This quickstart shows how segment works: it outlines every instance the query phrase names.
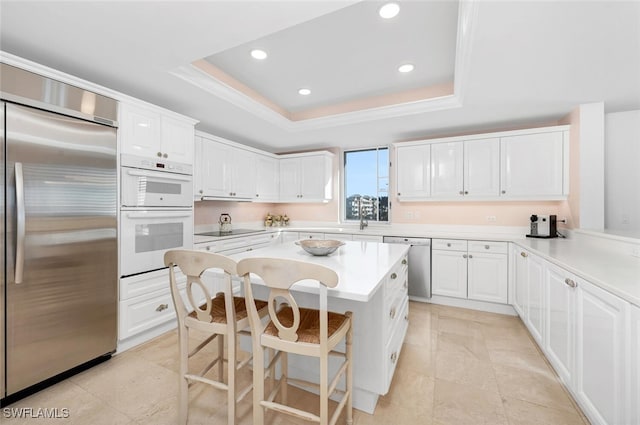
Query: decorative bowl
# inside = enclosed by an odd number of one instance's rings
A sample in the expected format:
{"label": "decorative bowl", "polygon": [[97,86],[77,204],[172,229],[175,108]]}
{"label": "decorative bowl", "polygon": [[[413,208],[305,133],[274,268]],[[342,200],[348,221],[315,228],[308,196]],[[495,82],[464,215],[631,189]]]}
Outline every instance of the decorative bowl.
{"label": "decorative bowl", "polygon": [[341,246],[345,244],[344,242],[335,240],[320,240],[307,239],[303,240],[297,241],[295,243],[303,248],[307,252],[315,256],[325,256],[330,254],[337,250]]}

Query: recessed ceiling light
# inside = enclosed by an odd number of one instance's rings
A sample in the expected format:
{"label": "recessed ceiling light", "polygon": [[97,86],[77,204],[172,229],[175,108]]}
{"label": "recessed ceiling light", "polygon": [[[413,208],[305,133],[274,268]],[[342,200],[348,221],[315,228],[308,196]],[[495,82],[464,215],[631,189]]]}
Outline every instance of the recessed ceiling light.
{"label": "recessed ceiling light", "polygon": [[255,59],[262,60],[267,58],[267,53],[264,51],[259,49],[255,49],[251,51],[251,56]]}
{"label": "recessed ceiling light", "polygon": [[307,88],[302,88],[298,90],[298,93],[301,95],[306,96],[311,94],[311,90]]}
{"label": "recessed ceiling light", "polygon": [[399,65],[398,71],[402,73],[407,73],[413,71],[415,67],[414,66],[413,64],[408,63],[400,66]]}
{"label": "recessed ceiling light", "polygon": [[399,12],[400,8],[398,4],[396,3],[388,3],[384,5],[379,9],[379,14],[382,18],[386,19],[390,19],[396,16]]}

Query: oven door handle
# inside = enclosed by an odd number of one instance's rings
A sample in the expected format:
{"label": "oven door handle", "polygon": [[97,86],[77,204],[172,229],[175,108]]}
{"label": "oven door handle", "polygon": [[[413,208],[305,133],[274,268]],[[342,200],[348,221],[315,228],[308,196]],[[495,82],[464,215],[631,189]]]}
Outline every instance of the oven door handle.
{"label": "oven door handle", "polygon": [[188,182],[192,181],[192,176],[183,176],[178,174],[167,172],[152,172],[140,170],[128,170],[127,173],[128,175],[138,177],[149,177],[156,178],[173,181],[183,181]]}
{"label": "oven door handle", "polygon": [[135,219],[158,218],[187,218],[192,217],[193,213],[189,210],[190,211],[162,212],[130,212],[126,213],[126,217],[130,219]]}

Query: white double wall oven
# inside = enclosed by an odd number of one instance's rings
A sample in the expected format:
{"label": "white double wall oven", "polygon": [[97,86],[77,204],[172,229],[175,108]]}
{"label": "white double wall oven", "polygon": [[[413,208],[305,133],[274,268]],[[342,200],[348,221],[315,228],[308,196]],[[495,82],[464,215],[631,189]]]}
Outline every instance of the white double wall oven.
{"label": "white double wall oven", "polygon": [[192,249],[193,242],[193,170],[191,165],[151,159],[123,154],[121,158],[120,261],[120,276],[125,277],[164,268],[164,253],[170,249]]}

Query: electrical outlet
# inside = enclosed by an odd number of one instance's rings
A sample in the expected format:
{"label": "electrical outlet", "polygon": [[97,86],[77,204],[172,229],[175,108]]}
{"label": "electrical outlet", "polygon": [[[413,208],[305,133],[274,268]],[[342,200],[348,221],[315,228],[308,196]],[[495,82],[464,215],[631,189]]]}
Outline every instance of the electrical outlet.
{"label": "electrical outlet", "polygon": [[634,246],[631,251],[631,255],[635,257],[639,257],[640,259],[640,246]]}
{"label": "electrical outlet", "polygon": [[487,222],[496,222],[496,216],[487,216],[486,218]]}

